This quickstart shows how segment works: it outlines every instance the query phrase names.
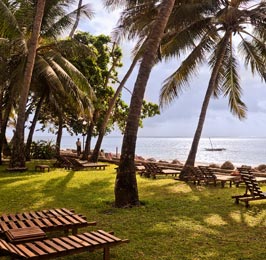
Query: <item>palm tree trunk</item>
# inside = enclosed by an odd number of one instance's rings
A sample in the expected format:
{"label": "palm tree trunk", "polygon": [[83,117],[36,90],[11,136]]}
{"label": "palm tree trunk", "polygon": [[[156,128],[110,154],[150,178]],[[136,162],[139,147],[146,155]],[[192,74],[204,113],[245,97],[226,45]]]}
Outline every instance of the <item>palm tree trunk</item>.
{"label": "palm tree trunk", "polygon": [[93,132],[94,124],[94,120],[89,124],[86,135],[85,148],[82,155],[82,160],[88,160],[88,157],[90,153],[91,147],[91,140]]}
{"label": "palm tree trunk", "polygon": [[124,86],[126,82],[130,76],[134,69],[139,59],[139,57],[137,56],[135,56],[132,63],[124,77],[120,83],[113,97],[110,99],[108,109],[105,114],[105,116],[103,122],[99,131],[99,133],[92,155],[90,159],[93,162],[97,162],[98,160],[99,153],[104,135],[105,135],[107,124],[112,112],[114,107],[116,103],[116,101]]}
{"label": "palm tree trunk", "polygon": [[222,61],[224,58],[226,51],[227,44],[229,40],[229,33],[226,33],[221,41],[222,42],[220,51],[215,64],[212,71],[208,86],[203,103],[201,110],[197,127],[194,136],[189,154],[185,164],[185,168],[187,166],[194,166],[197,152],[198,146],[200,140],[203,127],[206,116],[207,111],[210,99],[216,86],[216,82],[218,74],[219,71],[221,67]]}
{"label": "palm tree trunk", "polygon": [[38,119],[41,108],[45,97],[45,94],[43,94],[40,99],[37,105],[34,117],[32,121],[32,122],[28,136],[26,146],[26,152],[25,150],[26,160],[29,161],[30,159],[30,150],[32,142],[33,136]]}
{"label": "palm tree trunk", "polygon": [[24,132],[25,117],[25,113],[28,96],[32,75],[33,70],[35,61],[37,45],[38,45],[38,38],[39,38],[42,21],[46,0],[38,0],[37,3],[34,23],[33,26],[32,35],[30,39],[28,50],[27,62],[26,63],[24,75],[23,86],[20,92],[20,96],[18,113],[18,117],[14,139],[14,145],[10,162],[10,167],[25,167]]}
{"label": "palm tree trunk", "polygon": [[60,156],[60,149],[62,136],[63,130],[63,119],[61,113],[62,112],[59,112],[58,119],[58,128],[56,142],[56,155],[59,156]]}
{"label": "palm tree trunk", "polygon": [[70,38],[72,38],[76,30],[79,23],[80,17],[80,13],[81,15],[80,9],[82,5],[83,0],[79,0],[78,7],[77,11],[76,20],[71,31],[69,35]]}
{"label": "palm tree trunk", "polygon": [[139,122],[144,95],[148,79],[156,58],[157,52],[169,18],[174,6],[175,0],[165,0],[162,1],[160,10],[147,41],[140,66],[138,75],[135,83],[134,90],[132,95],[125,133],[123,140],[121,156],[119,167],[117,171],[115,186],[115,207],[121,207],[139,205],[139,200],[135,167],[135,151],[137,136]]}
{"label": "palm tree trunk", "polygon": [[91,139],[93,134],[93,130],[95,125],[95,121],[96,123],[99,117],[99,113],[98,111],[94,111],[93,117],[92,120],[88,126],[86,135],[87,135],[85,146],[85,148],[82,155],[82,160],[88,160],[88,156],[89,156],[91,149]]}
{"label": "palm tree trunk", "polygon": [[3,115],[4,113],[2,120],[1,130],[0,139],[0,148],[4,155],[6,155],[10,156],[10,152],[11,153],[9,145],[7,144],[6,135],[6,130],[9,118],[10,113],[12,108],[12,103],[13,101],[12,96],[9,96],[7,105],[6,106]]}

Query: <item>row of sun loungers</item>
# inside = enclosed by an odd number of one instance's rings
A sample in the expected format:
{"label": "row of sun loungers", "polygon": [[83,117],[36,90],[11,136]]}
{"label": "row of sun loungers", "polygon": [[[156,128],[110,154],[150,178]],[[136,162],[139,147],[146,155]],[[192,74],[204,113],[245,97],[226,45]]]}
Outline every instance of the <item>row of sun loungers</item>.
{"label": "row of sun loungers", "polygon": [[[237,168],[238,174],[229,174],[233,171],[220,171],[220,169],[213,168],[206,166],[201,166],[197,167],[190,167],[190,174],[186,175],[184,181],[188,182],[192,182],[195,184],[199,184],[203,183],[208,185],[209,184],[217,185],[219,182],[223,188],[228,181],[230,188],[233,183],[238,187],[241,182],[245,184],[246,189],[243,195],[236,195],[231,197],[235,200],[236,204],[239,204],[239,202],[244,202],[246,207],[249,207],[249,201],[262,200],[266,199],[266,192],[263,192],[260,188],[259,183],[266,182],[266,177],[263,177],[262,174],[255,172],[250,169],[245,167],[241,167]],[[144,163],[141,165],[136,167],[141,176],[150,177],[155,179],[157,175],[171,175],[176,177],[182,169],[178,170],[168,169],[164,169],[155,163]],[[256,173],[260,176],[255,176]]]}
{"label": "row of sun loungers", "polygon": [[[13,259],[48,259],[85,252],[91,252],[97,249],[103,249],[103,260],[110,260],[110,248],[112,247],[129,241],[126,239],[121,239],[108,232],[101,230],[86,232],[78,234],[77,229],[83,227],[90,225],[96,225],[96,222],[87,222],[85,217],[72,211],[61,207],[61,209],[55,209],[39,211],[34,211],[15,214],[3,214],[0,218],[0,237],[0,256],[9,256]],[[66,235],[62,237],[55,237],[50,233],[48,239],[46,231],[62,230],[66,231],[70,228],[75,231],[70,235]]]}

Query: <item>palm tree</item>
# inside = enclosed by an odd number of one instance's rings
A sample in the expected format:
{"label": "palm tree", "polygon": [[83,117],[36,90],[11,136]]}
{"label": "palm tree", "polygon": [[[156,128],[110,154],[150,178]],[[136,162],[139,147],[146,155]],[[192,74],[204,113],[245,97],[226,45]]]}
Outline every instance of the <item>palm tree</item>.
{"label": "palm tree", "polygon": [[[90,120],[93,108],[92,101],[94,98],[94,93],[86,78],[58,51],[64,49],[64,56],[70,57],[75,55],[75,58],[83,59],[89,56],[93,56],[93,54],[89,48],[73,40],[65,40],[52,44],[49,40],[49,45],[44,44],[38,48],[33,77],[33,81],[31,85],[31,91],[33,94],[33,101],[36,105],[35,113],[32,122],[26,145],[26,157],[29,161],[31,143],[36,124],[44,102],[46,105],[46,113],[48,113],[50,107],[54,111],[58,111],[61,115],[66,108],[78,117],[81,116]],[[59,143],[56,147],[60,147]]]}
{"label": "palm tree", "polygon": [[[139,205],[139,201],[134,158],[135,160],[135,151],[139,121],[144,94],[148,79],[156,58],[158,49],[170,16],[172,12],[175,2],[174,0],[161,0],[158,16],[155,19],[144,49],[141,64],[140,62],[139,72],[137,77],[132,95],[127,123],[123,140],[121,156],[119,167],[117,172],[115,188],[115,205],[118,207],[123,207],[131,205],[133,206]],[[130,5],[138,5],[138,1],[123,1]],[[118,1],[106,1],[113,4],[120,3]]]}
{"label": "palm tree", "polygon": [[25,113],[28,96],[31,80],[33,70],[35,61],[37,45],[38,45],[38,40],[40,33],[43,16],[44,12],[45,4],[46,0],[38,0],[36,5],[35,18],[33,25],[32,33],[29,44],[26,64],[25,67],[24,77],[22,87],[20,91],[20,95],[18,113],[18,117],[14,139],[12,154],[10,162],[10,167],[25,167],[25,163],[24,140],[24,135]]}
{"label": "palm tree", "polygon": [[196,68],[205,61],[205,57],[209,57],[209,64],[212,70],[211,75],[199,118],[198,125],[193,140],[192,144],[185,166],[194,166],[198,145],[201,135],[208,106],[211,96],[217,97],[220,93],[229,98],[229,106],[232,113],[236,115],[241,119],[245,118],[246,112],[246,107],[241,98],[241,88],[238,71],[238,61],[236,53],[234,49],[234,41],[240,41],[238,47],[240,52],[245,59],[245,65],[250,67],[253,74],[258,73],[263,80],[266,81],[265,66],[266,49],[265,44],[266,36],[265,32],[266,26],[265,19],[266,3],[263,1],[254,5],[254,1],[239,0],[233,1],[221,1],[219,8],[205,14],[198,20],[183,27],[180,31],[175,34],[175,37],[179,37],[184,31],[192,35],[199,27],[202,34],[197,36],[195,43],[191,47],[191,52],[181,65],[166,81],[161,91],[160,100],[162,105],[168,104],[181,93],[183,87],[187,85],[192,75],[196,73]]}
{"label": "palm tree", "polygon": [[[26,64],[25,59],[25,55],[28,51],[27,44],[28,35],[33,27],[32,22],[33,22],[30,18],[34,12],[34,7],[37,7],[34,0],[32,4],[28,1],[20,1],[19,3],[12,1],[5,1],[6,6],[3,1],[0,1],[1,17],[0,17],[3,22],[0,26],[0,36],[9,39],[13,47],[18,52],[17,67],[13,74],[15,74],[17,78],[23,78],[18,76],[18,71],[23,71],[24,65]],[[66,1],[59,0],[57,1],[48,1],[45,7],[45,11],[43,14],[42,31],[42,37],[56,37],[69,26],[73,23],[73,17],[76,17],[77,10],[75,10],[67,15],[64,8],[73,1],[70,0]],[[22,145],[24,142],[24,137],[25,109],[24,104],[26,106],[29,89],[29,85],[25,90],[21,91],[22,96],[20,97],[19,116],[15,139],[19,140],[21,146],[16,145],[17,152],[14,151],[14,156],[21,155],[23,157],[12,160],[11,161],[19,165],[24,165]],[[78,9],[82,14],[89,16],[90,12],[87,7],[87,4]],[[29,77],[27,80],[31,77],[32,72],[32,68],[28,71]],[[14,81],[17,86],[21,80]],[[42,0],[37,6],[45,3]],[[36,18],[43,13],[39,12],[36,16]],[[37,40],[41,40],[37,34]],[[12,87],[12,82],[10,82],[10,87]],[[36,51],[35,53],[32,57],[36,56]],[[15,95],[14,99],[18,95]],[[24,106],[24,112],[22,111]],[[14,78],[12,75],[11,79]]]}

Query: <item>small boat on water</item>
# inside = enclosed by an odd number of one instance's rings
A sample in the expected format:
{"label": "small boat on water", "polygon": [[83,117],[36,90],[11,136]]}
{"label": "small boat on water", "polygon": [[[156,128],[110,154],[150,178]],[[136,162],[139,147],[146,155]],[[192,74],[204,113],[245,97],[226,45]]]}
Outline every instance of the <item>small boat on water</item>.
{"label": "small boat on water", "polygon": [[206,151],[220,151],[227,150],[225,148],[205,148]]}
{"label": "small boat on water", "polygon": [[205,151],[223,151],[227,149],[223,148],[214,148],[210,138],[209,139],[211,146],[211,148],[205,148]]}

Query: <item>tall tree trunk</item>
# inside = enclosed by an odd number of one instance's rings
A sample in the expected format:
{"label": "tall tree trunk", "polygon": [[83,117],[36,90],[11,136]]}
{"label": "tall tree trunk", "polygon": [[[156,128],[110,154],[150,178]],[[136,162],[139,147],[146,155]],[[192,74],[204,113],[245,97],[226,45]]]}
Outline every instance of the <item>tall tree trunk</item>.
{"label": "tall tree trunk", "polygon": [[82,155],[82,160],[88,160],[88,157],[90,153],[91,149],[91,139],[93,134],[93,130],[95,125],[95,122],[98,120],[99,114],[97,111],[94,111],[93,117],[91,122],[90,122],[88,126],[86,135],[87,135],[86,139],[85,148]]}
{"label": "tall tree trunk", "polygon": [[90,153],[91,149],[91,142],[93,131],[94,125],[94,121],[92,121],[89,125],[87,129],[85,145],[85,148],[82,155],[82,160],[88,160],[88,157]]}
{"label": "tall tree trunk", "polygon": [[77,28],[79,23],[81,11],[80,13],[81,10],[80,9],[82,5],[83,0],[79,0],[78,7],[77,11],[76,20],[71,31],[69,35],[70,38],[73,38],[73,36]]}
{"label": "tall tree trunk", "polygon": [[169,18],[174,6],[175,0],[166,0],[162,1],[160,10],[150,34],[148,38],[142,58],[142,59],[132,95],[125,133],[123,140],[121,156],[119,167],[117,171],[115,186],[115,207],[123,207],[139,205],[139,200],[135,167],[135,151],[139,122],[144,95],[148,79],[156,58],[157,52]]}
{"label": "tall tree trunk", "polygon": [[99,131],[99,133],[92,155],[90,159],[92,162],[96,162],[98,161],[99,153],[104,135],[105,135],[107,124],[112,112],[114,107],[116,103],[116,101],[124,86],[126,82],[130,76],[136,65],[139,59],[138,55],[137,57],[136,55],[130,67],[122,80],[119,85],[113,97],[110,99],[108,109],[105,114],[103,122]]}
{"label": "tall tree trunk", "polygon": [[26,152],[25,150],[26,160],[29,161],[30,159],[30,152],[33,136],[38,119],[41,108],[45,97],[45,93],[44,95],[43,93],[37,105],[34,117],[32,121],[32,122],[28,136],[26,146]]}
{"label": "tall tree trunk", "polygon": [[197,152],[198,146],[200,140],[203,127],[206,116],[207,111],[210,99],[216,86],[216,84],[218,73],[221,67],[221,65],[225,55],[227,46],[229,39],[229,33],[226,33],[223,38],[221,42],[222,42],[220,51],[215,64],[212,71],[207,90],[205,96],[201,110],[197,127],[194,136],[189,154],[185,164],[185,168],[187,166],[194,166]]}
{"label": "tall tree trunk", "polygon": [[33,25],[32,35],[30,39],[28,50],[27,60],[25,68],[23,84],[22,90],[21,88],[20,93],[20,98],[19,103],[18,116],[16,128],[14,141],[14,145],[12,150],[12,154],[10,162],[10,167],[25,167],[24,133],[25,117],[25,113],[28,95],[34,66],[39,35],[40,35],[40,32],[45,5],[46,0],[38,0],[37,3],[35,15],[35,19]]}
{"label": "tall tree trunk", "polygon": [[[4,86],[0,85],[0,140],[1,140],[2,140],[5,135],[5,133],[2,133],[3,119],[3,87]],[[3,142],[2,141],[0,141],[0,165],[2,165],[2,160],[3,144],[2,146]]]}
{"label": "tall tree trunk", "polygon": [[61,142],[63,130],[63,120],[61,112],[59,112],[58,119],[58,129],[56,141],[56,155],[59,156],[60,156],[60,152]]}
{"label": "tall tree trunk", "polygon": [[0,137],[0,148],[2,152],[3,150],[3,155],[9,155],[10,157],[10,153],[11,153],[9,145],[7,144],[6,135],[6,130],[9,118],[9,116],[11,112],[12,106],[12,101],[13,103],[12,97],[9,97],[8,102],[5,108],[3,117],[2,122]]}

